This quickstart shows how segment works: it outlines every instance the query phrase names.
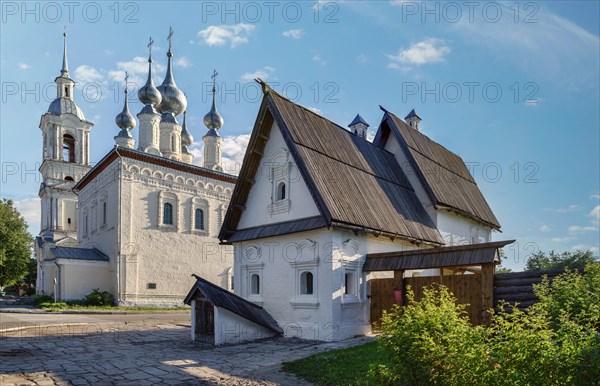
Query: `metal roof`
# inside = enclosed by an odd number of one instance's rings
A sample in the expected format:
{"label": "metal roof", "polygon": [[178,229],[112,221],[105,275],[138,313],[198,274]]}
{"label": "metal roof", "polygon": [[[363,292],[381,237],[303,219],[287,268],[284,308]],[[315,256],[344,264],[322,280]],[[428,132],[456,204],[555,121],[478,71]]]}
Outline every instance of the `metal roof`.
{"label": "metal roof", "polygon": [[490,263],[495,261],[497,249],[514,242],[516,240],[506,240],[493,242],[452,246],[448,246],[407,251],[380,253],[367,254],[365,263],[362,270],[366,272],[373,271],[384,271],[403,270],[476,265]]}
{"label": "metal roof", "polygon": [[416,242],[443,244],[443,239],[417,197],[407,178],[397,162],[393,154],[351,133],[344,128],[279,95],[263,83],[265,94],[246,153],[240,174],[219,237],[223,241],[227,241],[235,235],[249,192],[252,187],[273,122],[276,122],[297,167],[326,225],[347,226],[377,233],[382,233]]}
{"label": "metal roof", "polygon": [[421,119],[415,111],[413,108],[410,112],[405,118],[406,119],[413,117],[417,117],[417,118]]}
{"label": "metal roof", "polygon": [[63,247],[53,247],[49,249],[49,250],[52,257],[56,259],[73,259],[77,260],[100,261],[109,261],[109,257],[97,249],[95,248],[85,248]]}
{"label": "metal roof", "polygon": [[283,331],[274,319],[264,308],[246,300],[196,275],[192,274],[196,279],[196,282],[189,292],[183,303],[190,305],[198,291],[214,306],[226,309],[252,322],[262,326],[283,335]]}
{"label": "metal roof", "polygon": [[387,137],[391,132],[397,140],[404,151],[417,176],[436,207],[453,211],[498,230],[500,229],[500,225],[464,162],[459,156],[444,147],[413,128],[389,111],[384,110],[385,114],[381,125],[374,141],[378,146],[384,146]]}
{"label": "metal roof", "polygon": [[313,217],[271,224],[238,230],[232,237],[228,239],[228,243],[251,240],[299,232],[326,227],[327,225],[324,219],[320,216]]}

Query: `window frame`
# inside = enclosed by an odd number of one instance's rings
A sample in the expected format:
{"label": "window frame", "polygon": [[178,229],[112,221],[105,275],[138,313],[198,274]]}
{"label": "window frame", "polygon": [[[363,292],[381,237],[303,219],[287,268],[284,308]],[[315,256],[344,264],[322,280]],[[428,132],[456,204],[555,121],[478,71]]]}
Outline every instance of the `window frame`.
{"label": "window frame", "polygon": [[[176,194],[172,192],[160,191],[158,196],[158,206],[157,210],[158,214],[157,219],[158,227],[164,230],[175,231],[175,232],[179,230],[179,198]],[[164,224],[164,210],[167,203],[171,205],[172,211],[172,224]]]}
{"label": "window frame", "polygon": [[[208,200],[201,198],[195,197],[190,200],[189,225],[190,232],[199,235],[208,236],[210,231],[210,206]],[[195,214],[198,209],[203,210],[203,221],[204,229],[196,229],[196,218]]]}

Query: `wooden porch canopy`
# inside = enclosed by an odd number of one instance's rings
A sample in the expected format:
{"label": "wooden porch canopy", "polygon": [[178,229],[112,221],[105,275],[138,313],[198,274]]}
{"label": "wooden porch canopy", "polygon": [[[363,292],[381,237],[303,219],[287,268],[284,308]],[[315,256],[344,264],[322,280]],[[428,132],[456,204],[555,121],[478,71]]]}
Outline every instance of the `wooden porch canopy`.
{"label": "wooden porch canopy", "polygon": [[390,271],[420,269],[437,268],[459,266],[469,266],[494,263],[497,261],[496,257],[496,253],[498,249],[514,242],[516,240],[507,240],[484,243],[472,244],[405,251],[367,254],[365,263],[363,269],[364,272],[383,271]]}

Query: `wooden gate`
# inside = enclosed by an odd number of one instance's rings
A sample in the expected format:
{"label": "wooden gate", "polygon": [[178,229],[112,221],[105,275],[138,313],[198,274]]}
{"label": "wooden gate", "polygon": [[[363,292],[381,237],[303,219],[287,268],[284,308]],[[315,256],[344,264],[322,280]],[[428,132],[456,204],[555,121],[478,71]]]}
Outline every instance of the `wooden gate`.
{"label": "wooden gate", "polygon": [[469,304],[466,309],[472,324],[483,324],[482,290],[482,276],[479,274],[473,274],[471,275],[459,275],[441,276],[419,277],[410,277],[404,279],[405,286],[410,286],[414,293],[417,301],[423,298],[424,292],[424,287],[436,284],[441,284],[445,286],[454,294],[459,304]]}
{"label": "wooden gate", "polygon": [[394,303],[394,291],[396,288],[396,280],[391,278],[387,279],[374,279],[370,280],[370,291],[371,295],[370,302],[370,320],[373,330],[381,328],[381,319],[384,310],[389,311],[392,307]]}
{"label": "wooden gate", "polygon": [[196,299],[196,313],[195,317],[196,323],[195,335],[197,341],[206,342],[204,343],[214,344],[214,307],[208,300],[204,299]]}

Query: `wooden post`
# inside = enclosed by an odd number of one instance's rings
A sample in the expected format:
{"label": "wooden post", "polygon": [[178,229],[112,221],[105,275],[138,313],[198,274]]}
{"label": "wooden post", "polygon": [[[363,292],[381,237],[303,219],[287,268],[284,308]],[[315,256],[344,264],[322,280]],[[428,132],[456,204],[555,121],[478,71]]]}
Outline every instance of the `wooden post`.
{"label": "wooden post", "polygon": [[488,264],[482,264],[481,269],[481,320],[482,324],[487,325],[490,323],[490,314],[486,311],[493,307],[494,299],[493,300],[494,282],[494,276],[495,266],[493,262]]}
{"label": "wooden post", "polygon": [[403,289],[402,284],[404,271],[402,270],[395,270],[394,273],[394,283],[395,289]]}

